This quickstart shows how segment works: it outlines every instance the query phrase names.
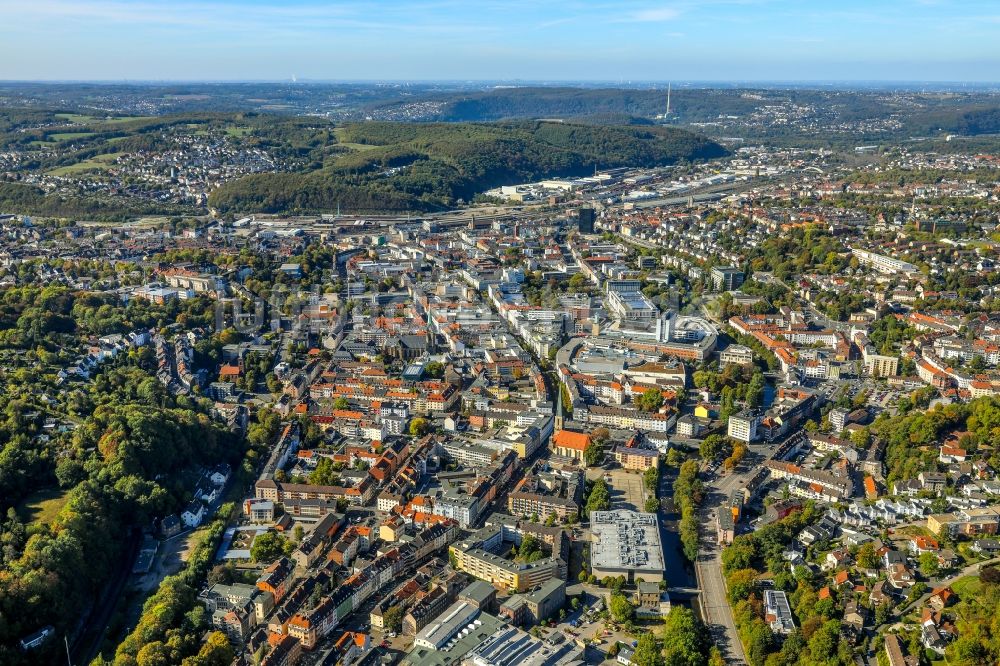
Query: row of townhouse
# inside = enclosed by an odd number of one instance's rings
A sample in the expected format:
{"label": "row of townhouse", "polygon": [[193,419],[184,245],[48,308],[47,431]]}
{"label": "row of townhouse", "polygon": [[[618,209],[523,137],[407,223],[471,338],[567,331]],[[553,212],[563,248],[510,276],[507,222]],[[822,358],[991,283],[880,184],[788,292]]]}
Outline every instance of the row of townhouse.
{"label": "row of townhouse", "polygon": [[377,484],[372,476],[367,476],[355,487],[329,486],[306,484],[283,483],[271,479],[263,479],[256,482],[255,487],[255,497],[259,500],[267,500],[277,503],[283,503],[289,500],[345,500],[353,505],[362,506],[368,504],[375,496],[377,489]]}
{"label": "row of townhouse", "polygon": [[946,360],[958,359],[963,363],[971,362],[976,358],[982,358],[988,366],[1000,364],[1000,347],[997,343],[979,339],[969,340],[953,335],[938,338],[934,340],[934,351],[937,356]]}
{"label": "row of townhouse", "polygon": [[916,359],[916,368],[918,377],[926,383],[936,388],[943,389],[951,388],[953,381],[948,372],[948,366],[944,364],[930,353]]}
{"label": "row of townhouse", "polygon": [[599,405],[590,405],[576,411],[577,418],[582,421],[627,430],[641,430],[665,433],[675,426],[677,418],[677,413],[673,411],[668,414],[656,412],[647,412],[637,409]]}
{"label": "row of townhouse", "polygon": [[415,556],[412,548],[405,545],[389,551],[377,557],[364,569],[345,580],[332,595],[326,597],[314,607],[306,611],[296,613],[287,623],[287,634],[298,640],[304,649],[311,650],[349,615],[373,595],[415,565]]}
{"label": "row of townhouse", "polygon": [[516,516],[537,516],[538,520],[544,521],[551,515],[562,521],[579,514],[583,493],[583,474],[581,470],[570,470],[566,474],[550,473],[525,475],[508,496],[507,501],[508,512]]}
{"label": "row of townhouse", "polygon": [[836,502],[851,497],[853,490],[853,483],[849,476],[841,477],[827,472],[803,468],[795,464],[773,460],[769,460],[764,464],[774,479],[787,479],[792,482],[790,486],[790,491],[795,494],[825,501]]}
{"label": "row of townhouse", "polygon": [[[453,411],[460,395],[457,387],[450,383],[435,381],[426,381],[404,385],[384,387],[358,383],[337,383],[323,382],[310,386],[309,395],[312,400],[333,400],[342,397],[359,404],[391,404],[396,403],[406,406],[410,413],[423,414],[433,414]],[[371,417],[371,414],[362,413],[362,417]]]}
{"label": "row of townhouse", "polygon": [[831,509],[829,515],[840,524],[861,528],[869,528],[877,524],[883,524],[892,525],[917,518],[922,518],[926,513],[930,502],[918,499],[894,500],[881,498],[870,505],[853,502],[845,507],[842,511]]}

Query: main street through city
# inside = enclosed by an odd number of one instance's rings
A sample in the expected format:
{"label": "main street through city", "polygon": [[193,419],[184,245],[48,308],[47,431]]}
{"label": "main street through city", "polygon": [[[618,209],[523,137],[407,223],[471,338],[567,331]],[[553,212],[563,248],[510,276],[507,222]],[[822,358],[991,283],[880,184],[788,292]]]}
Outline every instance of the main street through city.
{"label": "main street through city", "polygon": [[699,512],[699,553],[695,568],[698,586],[701,591],[699,598],[703,619],[728,665],[747,663],[743,646],[740,640],[729,601],[722,569],[721,548],[718,542],[716,524],[716,515],[719,510],[724,510],[733,492],[745,486],[748,480],[759,468],[776,447],[776,443],[750,445],[743,461],[737,470],[718,477],[712,472],[700,474],[704,482],[705,493]]}
{"label": "main street through city", "polygon": [[726,588],[722,572],[721,553],[716,534],[715,521],[716,512],[724,507],[731,493],[745,483],[747,474],[732,473],[726,476],[705,483],[705,496],[699,511],[699,553],[695,565],[696,577],[701,594],[699,599],[704,623],[708,626],[714,642],[719,648],[727,665],[746,664],[746,659],[726,593]]}

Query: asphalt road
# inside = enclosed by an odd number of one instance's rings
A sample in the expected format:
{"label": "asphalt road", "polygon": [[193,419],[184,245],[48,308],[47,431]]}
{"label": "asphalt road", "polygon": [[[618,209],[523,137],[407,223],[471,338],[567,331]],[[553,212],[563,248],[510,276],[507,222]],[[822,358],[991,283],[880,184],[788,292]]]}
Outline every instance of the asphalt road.
{"label": "asphalt road", "polygon": [[738,635],[731,608],[727,598],[721,563],[721,551],[717,544],[714,514],[722,507],[733,490],[743,485],[746,476],[740,474],[731,474],[706,484],[706,495],[699,513],[699,553],[695,568],[698,585],[701,590],[700,601],[703,618],[727,665],[746,665],[746,657]]}

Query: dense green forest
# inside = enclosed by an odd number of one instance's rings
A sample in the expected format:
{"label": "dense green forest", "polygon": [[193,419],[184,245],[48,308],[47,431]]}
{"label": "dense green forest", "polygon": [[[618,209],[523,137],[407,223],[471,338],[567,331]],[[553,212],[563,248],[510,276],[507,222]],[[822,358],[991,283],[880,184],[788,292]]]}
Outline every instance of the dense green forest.
{"label": "dense green forest", "polygon": [[967,666],[989,666],[1000,663],[1000,570],[995,565],[982,568],[979,578],[966,588],[968,593],[962,595],[958,603],[952,610],[956,618],[959,637],[946,648],[946,663]]}
{"label": "dense green forest", "polygon": [[563,123],[519,122],[496,124],[425,124],[377,123],[349,124],[337,132],[340,143],[368,148],[326,160],[323,169],[301,174],[258,174],[222,185],[210,198],[210,205],[222,211],[300,212],[334,208],[339,204],[352,211],[431,210],[453,205],[492,187],[556,176],[576,176],[592,173],[594,169],[627,166],[657,166],[722,156],[727,152],[715,142],[685,131],[670,128],[593,126]]}
{"label": "dense green forest", "polygon": [[927,134],[934,134],[944,132],[972,136],[987,134],[1000,133],[1000,107],[994,105],[937,110],[917,115],[910,123],[910,127],[916,132]]}
{"label": "dense green forest", "polygon": [[13,647],[21,638],[46,625],[54,625],[59,633],[76,631],[78,621],[120,573],[120,558],[132,539],[133,529],[146,526],[152,518],[181,508],[191,492],[184,483],[185,473],[193,470],[193,465],[239,459],[241,442],[214,423],[201,410],[175,407],[155,379],[138,370],[116,374],[107,381],[121,390],[102,394],[103,382],[93,385],[91,400],[104,402],[73,433],[54,472],[67,500],[54,519],[46,523],[22,523],[17,513],[9,509],[3,529],[4,558],[0,581],[0,662],[7,664],[29,663],[27,656]]}
{"label": "dense green forest", "polygon": [[[64,633],[72,644],[88,615],[123,572],[123,557],[130,551],[139,529],[149,527],[154,519],[180,510],[190,500],[197,468],[227,461],[238,467],[247,447],[246,441],[218,424],[210,415],[211,402],[195,397],[171,395],[155,376],[155,356],[150,346],[134,349],[101,366],[89,382],[58,383],[54,372],[72,362],[90,336],[167,325],[179,320],[210,323],[212,308],[203,298],[175,310],[136,301],[125,307],[117,298],[54,287],[18,287],[0,291],[0,352],[7,360],[1,377],[6,387],[0,399],[0,663],[13,666],[30,663],[52,663],[61,652]],[[50,624],[60,636],[30,654],[17,648],[18,640]],[[210,360],[218,350],[212,338],[197,346],[197,356]],[[59,427],[44,430],[46,420],[52,420]]]}
{"label": "dense green forest", "polygon": [[921,471],[936,471],[938,464],[938,450],[932,445],[951,432],[964,432],[962,446],[972,454],[982,446],[989,462],[995,467],[1000,465],[1000,451],[992,447],[1000,435],[1000,399],[991,396],[976,399],[964,404],[937,405],[925,412],[913,407],[925,406],[929,398],[923,390],[910,398],[906,398],[901,406],[903,413],[895,417],[880,417],[870,427],[872,434],[886,444],[885,462],[887,469],[886,479],[890,482],[915,478]]}

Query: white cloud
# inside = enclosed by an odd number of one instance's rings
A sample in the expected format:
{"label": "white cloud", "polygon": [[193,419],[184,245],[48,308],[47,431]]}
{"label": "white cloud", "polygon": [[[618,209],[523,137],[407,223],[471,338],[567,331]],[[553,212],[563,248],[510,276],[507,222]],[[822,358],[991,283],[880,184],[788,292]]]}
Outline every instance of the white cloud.
{"label": "white cloud", "polygon": [[642,9],[632,12],[631,17],[631,21],[646,21],[653,23],[663,21],[672,21],[680,15],[680,12],[672,7],[655,7],[648,9]]}

